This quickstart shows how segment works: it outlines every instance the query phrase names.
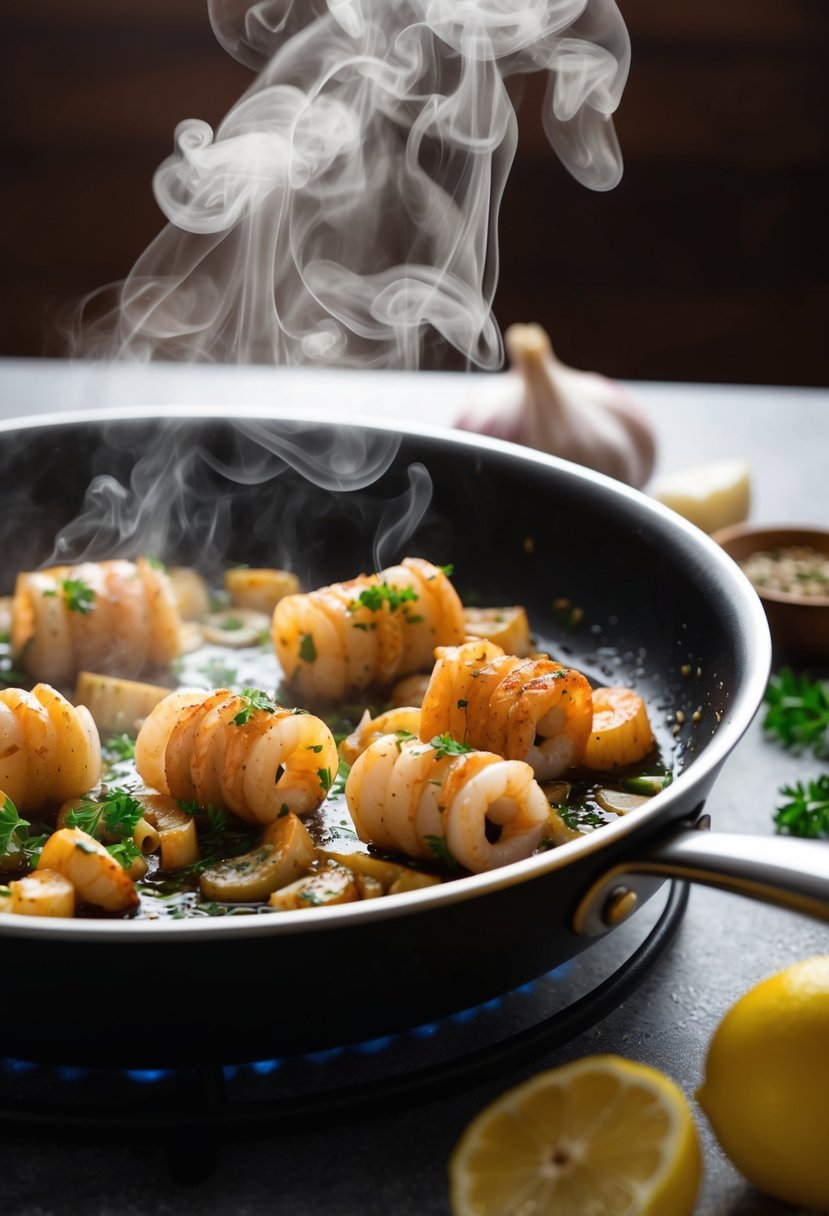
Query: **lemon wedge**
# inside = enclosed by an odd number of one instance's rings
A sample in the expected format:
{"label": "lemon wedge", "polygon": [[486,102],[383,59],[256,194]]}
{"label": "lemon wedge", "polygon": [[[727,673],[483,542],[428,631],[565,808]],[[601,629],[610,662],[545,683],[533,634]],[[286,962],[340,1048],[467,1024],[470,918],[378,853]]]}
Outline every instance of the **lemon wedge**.
{"label": "lemon wedge", "polygon": [[701,1157],[695,1125],[683,1095],[674,1082],[657,1070],[613,1055],[595,1055],[544,1072],[503,1095],[476,1117],[465,1131],[449,1162],[453,1216],[583,1216],[588,1213],[618,1216],[688,1216],[693,1210],[701,1177]]}
{"label": "lemon wedge", "polygon": [[758,983],[730,1008],[712,1037],[706,1059],[704,1083],[696,1095],[722,1147],[736,1168],[759,1189],[793,1206],[829,1210],[829,954],[800,961]]}
{"label": "lemon wedge", "polygon": [[716,460],[708,464],[678,471],[654,480],[648,489],[651,495],[708,533],[745,520],[749,512],[751,495],[750,469],[746,461],[738,458]]}

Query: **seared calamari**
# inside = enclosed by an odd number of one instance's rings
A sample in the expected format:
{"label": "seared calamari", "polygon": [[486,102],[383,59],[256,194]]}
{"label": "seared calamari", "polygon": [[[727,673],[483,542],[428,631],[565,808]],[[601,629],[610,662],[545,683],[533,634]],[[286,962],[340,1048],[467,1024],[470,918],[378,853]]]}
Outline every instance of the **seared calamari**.
{"label": "seared calamari", "polygon": [[465,635],[462,604],[444,569],[420,558],[405,558],[402,564],[304,594],[286,596],[277,603],[273,617],[273,642],[286,679],[298,698],[314,701],[332,701],[377,684],[385,686],[408,674],[431,667],[436,646],[460,643]]}
{"label": "seared calamari", "polygon": [[482,872],[530,856],[545,833],[551,816],[555,815],[527,763],[484,752],[464,749],[448,738],[427,743],[395,734],[376,739],[356,760],[346,782],[346,800],[359,838],[380,847],[417,858],[450,860],[473,872]]}
{"label": "seared calamari", "polygon": [[476,748],[487,750],[509,759],[526,760],[539,780],[547,781],[582,762],[593,720],[593,703],[590,683],[582,673],[546,658],[524,659],[504,654],[500,647],[485,640],[475,640],[456,647],[440,647],[436,652],[437,658],[421,710],[420,738],[425,741],[444,732]]}
{"label": "seared calamari", "polygon": [[268,824],[289,812],[304,815],[321,805],[338,771],[337,747],[330,729],[317,717],[302,710],[265,705],[260,695],[253,697],[221,689],[211,693],[181,691],[170,695],[151,711],[136,740],[135,757],[137,772],[149,786],[176,799],[230,810],[246,822]]}
{"label": "seared calamari", "polygon": [[137,562],[113,560],[54,567],[40,571],[18,574],[12,604],[12,644],[15,661],[34,678],[58,684],[66,683],[81,669],[130,677],[148,669],[167,667],[180,651],[180,618],[175,596],[164,569],[140,557]]}

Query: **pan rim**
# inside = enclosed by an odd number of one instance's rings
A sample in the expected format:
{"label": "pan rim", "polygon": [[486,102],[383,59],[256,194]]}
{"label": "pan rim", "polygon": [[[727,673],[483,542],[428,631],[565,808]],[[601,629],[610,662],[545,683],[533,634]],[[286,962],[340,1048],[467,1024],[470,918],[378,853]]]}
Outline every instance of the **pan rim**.
{"label": "pan rim", "polygon": [[761,703],[771,667],[771,638],[761,601],[747,577],[715,541],[673,511],[643,493],[598,472],[551,455],[510,442],[444,426],[351,414],[346,422],[329,409],[310,407],[299,416],[294,408],[250,406],[230,416],[226,405],[177,405],[100,407],[49,412],[0,420],[0,444],[7,433],[82,425],[157,420],[243,422],[247,420],[315,425],[382,432],[391,436],[432,440],[474,452],[489,452],[549,469],[632,502],[662,529],[682,536],[731,589],[730,607],[740,616],[743,681],[728,712],[701,754],[649,805],[593,833],[545,852],[485,873],[455,879],[439,886],[396,895],[393,900],[371,900],[352,905],[292,911],[289,917],[266,913],[216,918],[169,920],[40,919],[0,913],[0,937],[50,938],[101,942],[124,938],[143,943],[215,939],[305,934],[432,911],[544,877],[580,858],[592,857],[632,834],[646,834],[648,825],[671,820],[670,811],[690,785],[711,781],[747,729]]}

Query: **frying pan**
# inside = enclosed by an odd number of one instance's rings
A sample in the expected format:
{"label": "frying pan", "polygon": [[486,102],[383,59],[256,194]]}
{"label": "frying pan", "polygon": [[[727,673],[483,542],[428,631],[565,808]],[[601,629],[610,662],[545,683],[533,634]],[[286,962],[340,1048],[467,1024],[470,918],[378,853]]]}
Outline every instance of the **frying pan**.
{"label": "frying pan", "polygon": [[[762,607],[744,576],[707,536],[635,490],[563,461],[495,440],[410,426],[398,429],[310,414],[297,419],[251,410],[229,419],[222,411],[165,409],[64,415],[8,423],[0,428],[5,592],[17,571],[45,562],[154,553],[169,562],[191,563],[215,578],[227,562],[291,566],[308,587],[371,570],[411,553],[453,565],[461,597],[488,605],[525,604],[540,645],[604,683],[633,683],[644,696],[676,779],[644,808],[576,841],[502,869],[387,899],[281,914],[156,922],[91,919],[49,921],[0,914],[6,993],[4,1027],[18,1057],[148,1066],[248,1060],[366,1040],[430,1021],[514,988],[574,956],[629,915],[672,873],[716,884],[829,918],[829,862],[822,848],[786,838],[723,837],[700,829],[710,786],[762,701],[770,666],[770,642]],[[681,709],[687,722],[675,738],[670,726]]]}

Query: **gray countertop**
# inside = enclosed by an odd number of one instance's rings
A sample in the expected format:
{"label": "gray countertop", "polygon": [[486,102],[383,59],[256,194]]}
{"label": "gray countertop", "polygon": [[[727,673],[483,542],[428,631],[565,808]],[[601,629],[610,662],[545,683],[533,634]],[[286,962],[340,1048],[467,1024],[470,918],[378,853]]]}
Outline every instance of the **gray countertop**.
{"label": "gray countertop", "polygon": [[[565,1047],[449,1098],[389,1116],[384,1110],[331,1131],[307,1124],[290,1135],[227,1145],[208,1181],[188,1187],[168,1180],[161,1135],[121,1146],[37,1144],[20,1137],[0,1143],[0,1172],[4,1209],[15,1216],[56,1216],[67,1213],[173,1216],[358,1215],[435,1216],[448,1214],[446,1160],[463,1127],[484,1104],[513,1083],[540,1069],[592,1051],[617,1052],[666,1070],[690,1097],[701,1080],[706,1044],[727,1007],[757,980],[794,960],[829,949],[829,927],[791,913],[704,888],[696,888],[675,941],[637,991],[605,1019]],[[628,386],[652,419],[659,438],[659,473],[726,456],[745,456],[752,470],[752,518],[770,522],[829,522],[829,479],[826,475],[829,429],[829,391],[648,383]],[[383,415],[450,421],[474,378],[432,375],[420,378],[354,374],[343,390],[328,376],[254,368],[110,367],[0,360],[0,414],[13,415],[99,405],[184,403],[240,406],[249,402],[300,405],[307,400]],[[765,738],[756,719],[719,776],[708,804],[715,828],[769,834],[778,787],[823,771],[818,760],[787,754]],[[720,1152],[700,1111],[693,1107],[704,1146],[705,1180],[697,1210],[699,1216],[779,1216],[795,1210],[762,1197],[740,1178]]]}

